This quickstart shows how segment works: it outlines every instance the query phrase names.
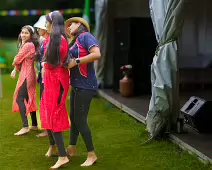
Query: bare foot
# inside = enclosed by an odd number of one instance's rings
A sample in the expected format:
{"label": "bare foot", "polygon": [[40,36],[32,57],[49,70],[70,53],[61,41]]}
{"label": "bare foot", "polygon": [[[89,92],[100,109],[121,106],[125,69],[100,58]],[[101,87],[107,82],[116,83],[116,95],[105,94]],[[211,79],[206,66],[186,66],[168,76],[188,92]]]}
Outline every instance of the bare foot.
{"label": "bare foot", "polygon": [[46,154],[44,155],[47,157],[51,157],[54,152],[55,152],[56,148],[56,146],[54,145],[50,145],[48,150]]}
{"label": "bare foot", "polygon": [[36,126],[30,126],[29,129],[32,130],[38,130],[38,127]]}
{"label": "bare foot", "polygon": [[67,155],[70,156],[77,156],[76,147],[75,145],[69,145],[67,149]]}
{"label": "bare foot", "polygon": [[39,137],[47,137],[48,135],[47,131],[45,131],[41,133],[35,136]]}
{"label": "bare foot", "polygon": [[58,160],[55,165],[50,168],[52,170],[58,169],[59,168],[63,166],[64,166],[64,165],[69,163],[69,159],[66,157],[59,157]]}
{"label": "bare foot", "polygon": [[18,136],[23,135],[29,132],[31,130],[27,127],[23,127],[21,130],[14,134],[14,135]]}
{"label": "bare foot", "polygon": [[94,152],[88,152],[88,156],[86,161],[82,164],[80,165],[83,166],[90,166],[94,164],[95,162],[96,164],[97,158],[97,157]]}

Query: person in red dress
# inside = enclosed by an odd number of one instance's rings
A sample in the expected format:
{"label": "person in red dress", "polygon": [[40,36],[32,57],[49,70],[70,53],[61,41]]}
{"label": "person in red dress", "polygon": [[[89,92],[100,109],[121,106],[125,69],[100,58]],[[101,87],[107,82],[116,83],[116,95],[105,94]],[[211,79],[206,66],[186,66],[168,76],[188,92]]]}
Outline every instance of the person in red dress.
{"label": "person in red dress", "polygon": [[57,10],[46,15],[46,26],[47,30],[51,35],[45,40],[44,45],[44,61],[42,62],[43,72],[43,77],[44,89],[41,100],[40,109],[40,116],[42,128],[47,130],[48,135],[50,143],[50,146],[46,154],[46,157],[50,157],[55,150],[55,143],[58,149],[59,158],[55,165],[49,169],[57,169],[65,164],[69,162],[66,152],[63,139],[62,132],[69,129],[70,125],[68,114],[66,107],[66,100],[68,93],[70,84],[69,81],[69,70],[66,68],[64,66],[68,56],[68,43],[65,31],[64,24],[64,20],[62,15]]}
{"label": "person in red dress", "polygon": [[[11,77],[14,79],[18,70],[20,72],[19,77],[14,94],[13,101],[12,112],[20,112],[22,120],[23,128],[14,135],[19,136],[27,133],[31,130],[30,129],[34,130],[38,129],[37,125],[36,112],[37,108],[36,101],[36,75],[34,65],[35,60],[37,60],[39,52],[39,41],[37,36],[36,35],[33,27],[29,25],[25,25],[22,29],[18,39],[18,45],[19,51],[17,55],[15,57],[13,63],[14,69],[11,74]],[[32,126],[30,127],[28,126],[28,122],[27,117],[31,112]]]}

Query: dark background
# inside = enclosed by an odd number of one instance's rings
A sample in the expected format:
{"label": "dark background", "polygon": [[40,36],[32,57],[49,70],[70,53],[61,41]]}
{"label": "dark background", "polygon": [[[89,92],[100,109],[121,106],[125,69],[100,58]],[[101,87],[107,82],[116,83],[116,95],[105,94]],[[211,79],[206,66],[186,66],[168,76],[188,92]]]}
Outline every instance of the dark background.
{"label": "dark background", "polygon": [[[0,0],[0,10],[18,10],[43,9],[57,10],[64,9],[70,9],[75,8],[84,9],[84,6],[85,0]],[[12,39],[17,38],[21,28],[25,25],[32,25],[32,26],[36,23],[40,16],[36,15],[38,16],[0,16],[0,37],[3,38],[10,38]],[[94,17],[94,12],[91,12],[91,29],[93,28],[95,15]],[[64,16],[65,20],[69,18],[75,16],[73,15],[65,15],[64,13],[63,17]],[[91,4],[90,5],[91,8],[94,8],[94,1],[96,0],[90,0]],[[82,14],[77,14],[77,16],[82,16]]]}

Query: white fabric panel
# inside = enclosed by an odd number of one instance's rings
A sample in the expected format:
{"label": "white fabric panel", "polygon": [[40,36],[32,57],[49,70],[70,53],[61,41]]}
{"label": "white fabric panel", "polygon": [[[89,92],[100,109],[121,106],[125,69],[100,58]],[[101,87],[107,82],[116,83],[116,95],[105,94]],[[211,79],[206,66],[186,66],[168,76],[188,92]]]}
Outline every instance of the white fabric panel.
{"label": "white fabric panel", "polygon": [[156,35],[156,38],[159,43],[159,41],[161,36],[163,32],[163,29],[165,17],[167,11],[168,1],[169,0],[158,1],[154,1],[150,0],[150,5],[149,3],[150,11],[151,15],[155,31]]}
{"label": "white fabric panel", "polygon": [[[152,94],[149,106],[149,110],[146,118],[147,128],[153,138],[158,135],[162,132],[171,132],[172,127],[176,126],[177,117],[179,117],[179,95],[178,74],[178,45],[175,40],[179,35],[182,29],[183,23],[184,0],[169,0],[166,9],[160,9],[161,6],[153,6],[153,11],[152,15],[154,15],[156,10],[165,11],[166,15],[164,20],[162,33],[159,37],[159,46],[153,60],[151,67],[151,74]],[[154,23],[158,24],[154,20],[157,20],[157,16],[152,16]],[[159,0],[152,0],[152,4],[153,2],[157,2]],[[162,4],[163,1],[164,0],[160,0]],[[151,1],[150,3],[150,9],[151,7]]]}
{"label": "white fabric panel", "polygon": [[212,1],[208,0],[203,0],[201,1],[193,1],[189,6],[186,11],[186,16],[182,34],[179,39],[179,67],[182,68],[205,68],[210,66],[212,62],[212,11],[210,8],[212,5]]}
{"label": "white fabric panel", "polygon": [[211,9],[212,5],[212,1],[208,1],[211,2],[207,5],[206,20],[206,26],[207,30],[206,28],[205,43],[206,47],[205,50],[205,54],[210,56],[211,59],[212,55],[212,11]]}

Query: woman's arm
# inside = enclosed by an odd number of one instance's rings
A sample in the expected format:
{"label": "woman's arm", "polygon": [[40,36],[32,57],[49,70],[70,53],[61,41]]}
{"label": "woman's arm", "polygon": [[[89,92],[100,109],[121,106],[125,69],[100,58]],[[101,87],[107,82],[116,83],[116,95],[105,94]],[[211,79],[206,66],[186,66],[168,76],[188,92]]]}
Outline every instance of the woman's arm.
{"label": "woman's arm", "polygon": [[15,57],[12,64],[14,66],[16,66],[22,63],[25,58],[30,57],[31,57],[31,55],[35,52],[35,48],[33,44],[34,43],[26,43],[23,47],[18,53]]}
{"label": "woman's arm", "polygon": [[87,55],[87,56],[77,59],[80,60],[80,64],[84,64],[92,62],[96,60],[99,60],[101,56],[100,50],[99,47],[95,46],[94,46],[90,48],[90,54]]}
{"label": "woman's arm", "polygon": [[15,66],[11,73],[11,78],[14,79],[15,79],[16,73],[18,70],[16,66]]}
{"label": "woman's arm", "polygon": [[[90,53],[87,55],[83,57],[76,59],[80,61],[78,62],[81,64],[86,64],[92,62],[96,60],[99,60],[101,56],[100,50],[99,47],[95,46],[94,46],[90,48]],[[77,62],[75,60],[71,60],[68,65],[68,67],[69,69],[77,65]]]}

